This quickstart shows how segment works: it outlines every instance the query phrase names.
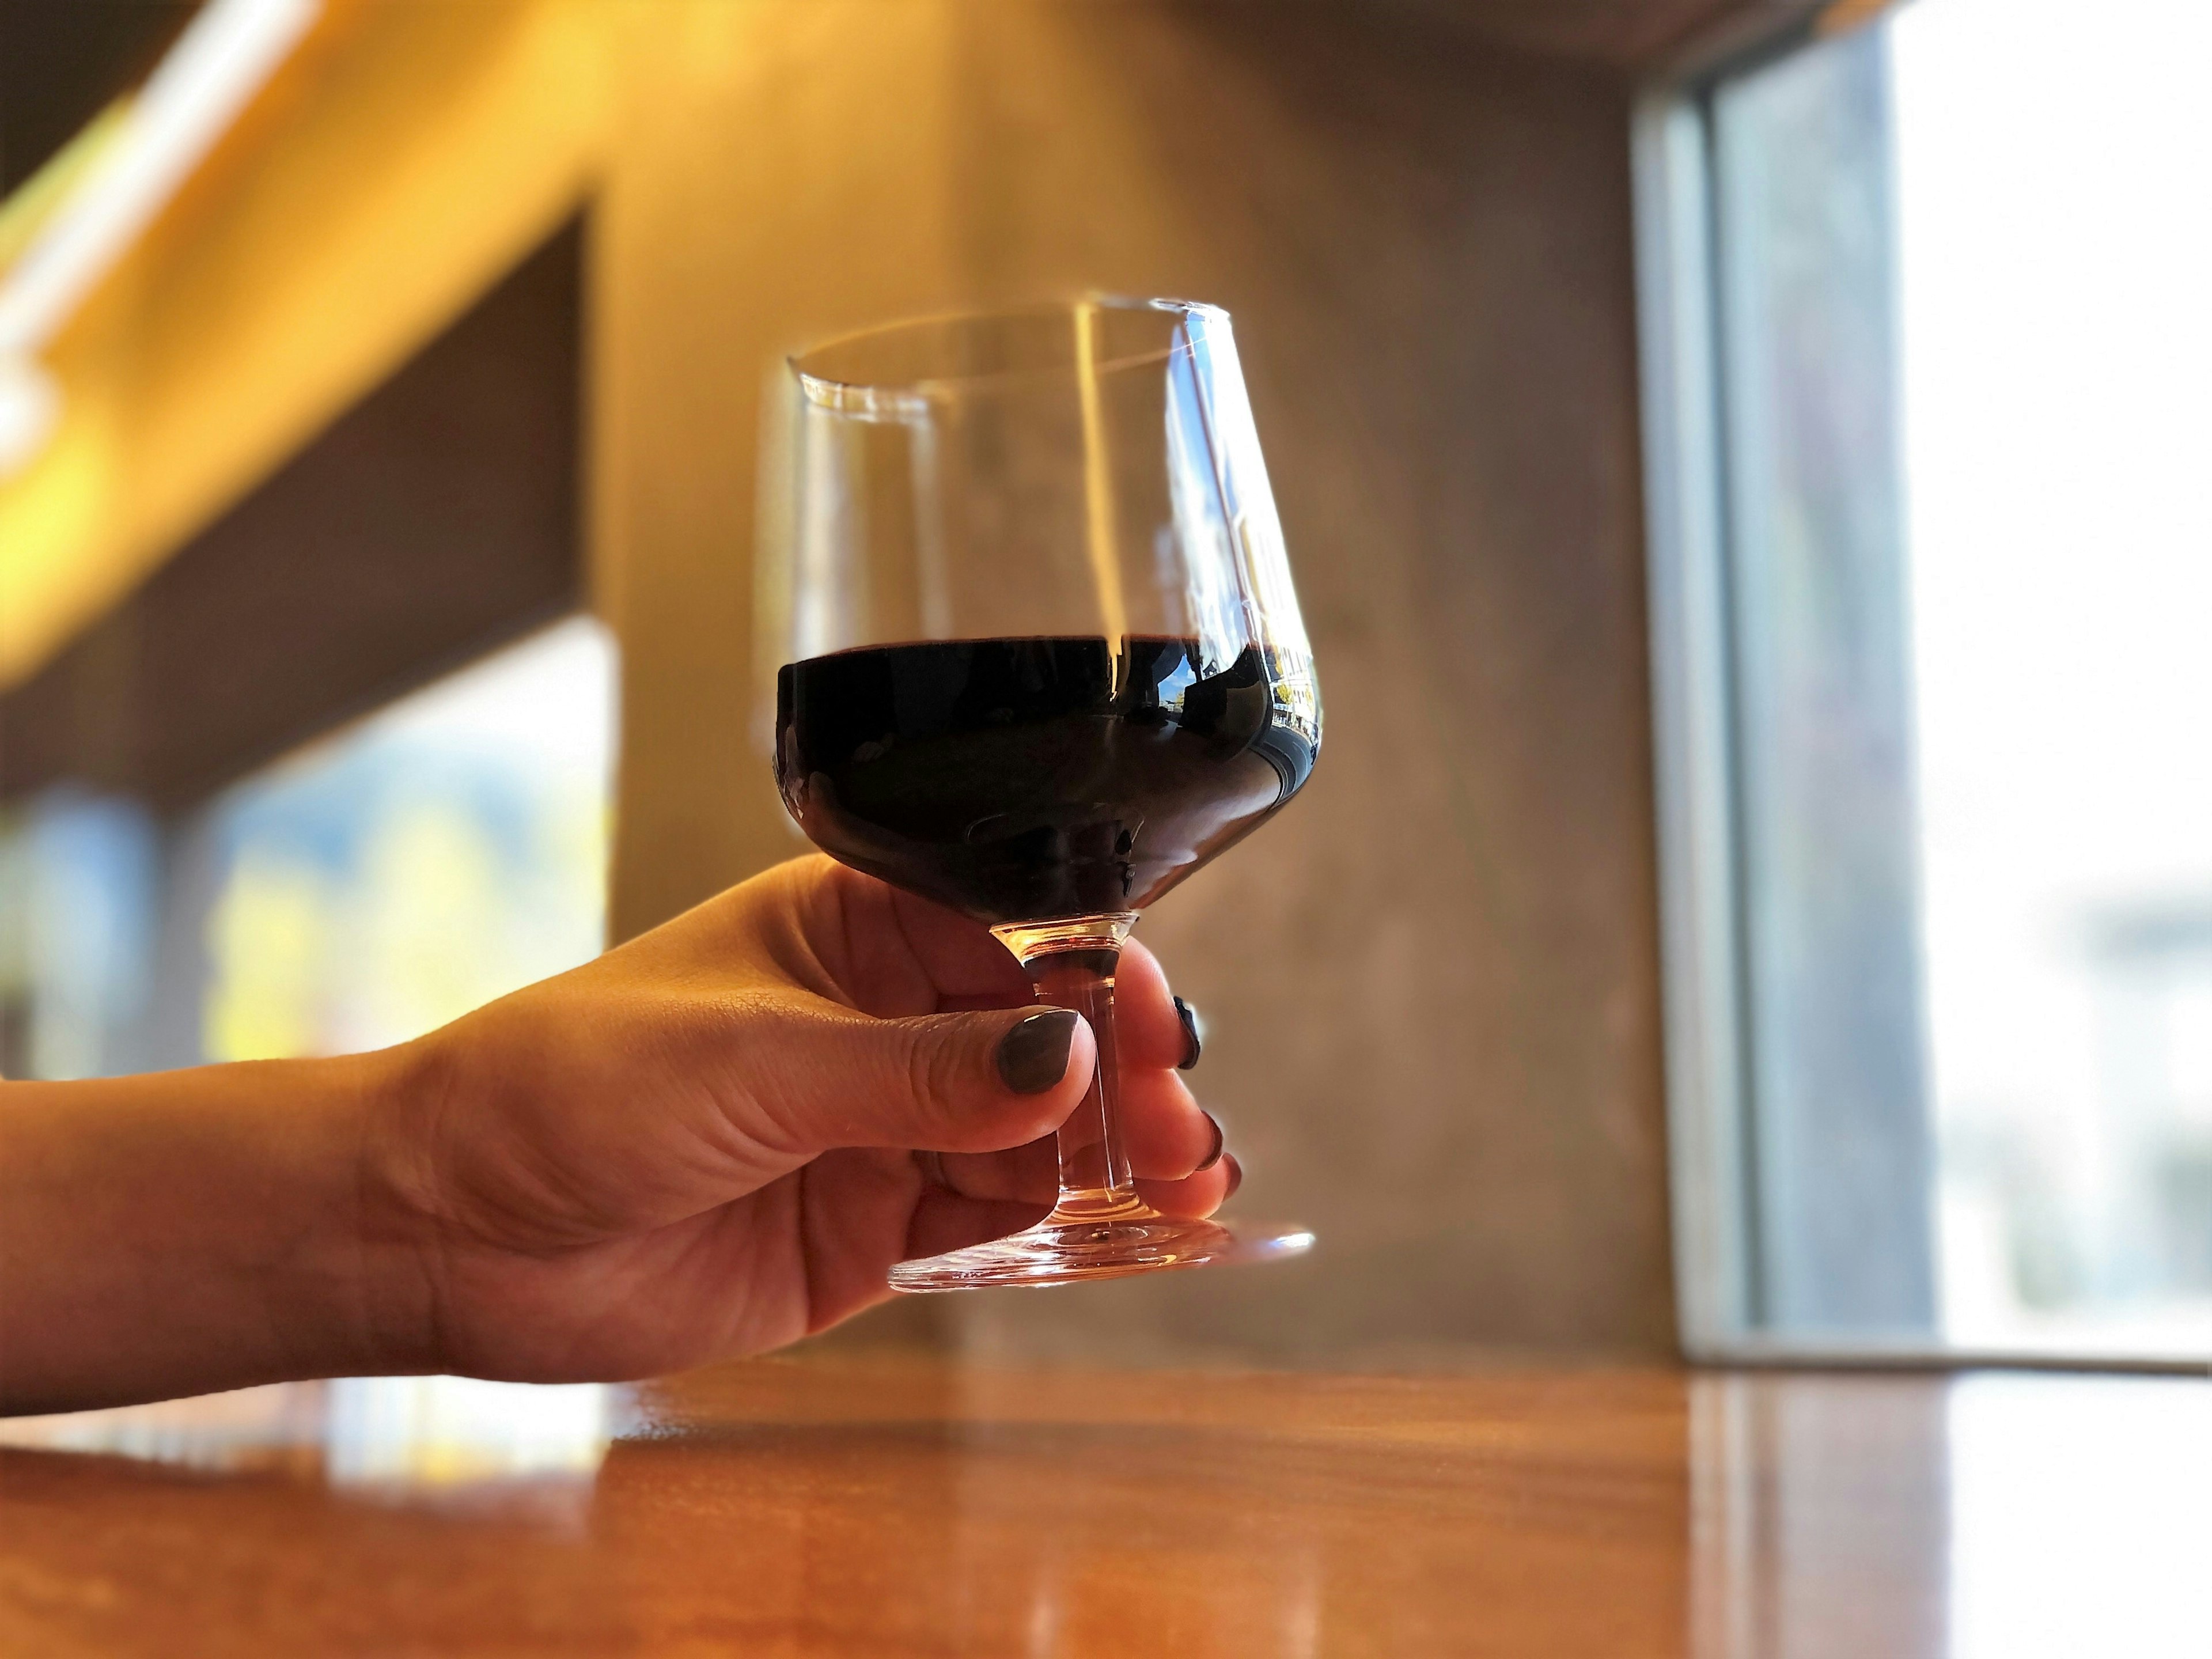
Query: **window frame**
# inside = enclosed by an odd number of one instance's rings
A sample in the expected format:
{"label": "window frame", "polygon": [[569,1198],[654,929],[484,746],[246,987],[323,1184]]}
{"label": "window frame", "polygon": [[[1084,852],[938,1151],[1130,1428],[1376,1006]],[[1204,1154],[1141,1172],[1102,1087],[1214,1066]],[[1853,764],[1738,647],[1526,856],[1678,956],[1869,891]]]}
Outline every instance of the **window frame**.
{"label": "window frame", "polygon": [[[2206,1375],[2203,1360],[1959,1346],[1944,1340],[1940,1327],[1920,1338],[1794,1333],[1760,1323],[1758,1169],[1753,1155],[1750,993],[1744,902],[1744,829],[1723,362],[1716,100],[1723,85],[1844,32],[1815,18],[1798,17],[1747,38],[1741,33],[1680,61],[1639,88],[1632,112],[1631,151],[1646,530],[1646,574],[1666,1106],[1675,1291],[1680,1346],[1692,1363],[1967,1369],[1981,1364]],[[1843,29],[1875,23],[1887,6],[1850,6]]]}

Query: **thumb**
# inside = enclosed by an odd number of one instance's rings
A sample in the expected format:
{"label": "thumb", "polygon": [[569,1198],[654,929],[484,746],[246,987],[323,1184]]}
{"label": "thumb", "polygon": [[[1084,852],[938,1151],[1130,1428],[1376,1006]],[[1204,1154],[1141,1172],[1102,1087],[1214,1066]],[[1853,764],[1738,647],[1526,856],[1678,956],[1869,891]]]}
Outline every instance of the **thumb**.
{"label": "thumb", "polygon": [[841,1147],[881,1146],[944,1152],[988,1152],[1020,1145],[1057,1129],[1079,1101],[1093,1073],[1097,1046],[1088,1024],[1071,1010],[1028,1007],[883,1020],[844,1011],[778,1034],[752,1097],[771,1122],[762,1126],[781,1149],[802,1160]]}

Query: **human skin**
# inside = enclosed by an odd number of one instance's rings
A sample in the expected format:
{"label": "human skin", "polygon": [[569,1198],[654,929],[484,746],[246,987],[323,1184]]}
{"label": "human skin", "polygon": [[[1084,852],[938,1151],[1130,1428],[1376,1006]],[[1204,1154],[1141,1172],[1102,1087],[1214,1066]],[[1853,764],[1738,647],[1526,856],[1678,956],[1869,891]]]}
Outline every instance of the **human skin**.
{"label": "human skin", "polygon": [[[1014,959],[978,925],[816,856],[776,867],[579,969],[519,991],[415,1042],[366,1055],[224,1065],[106,1080],[0,1083],[0,1412],[53,1412],[315,1376],[444,1372],[541,1382],[634,1377],[780,1346],[883,1300],[891,1264],[1016,1231],[1045,1212],[1055,1182],[1051,1133],[1080,1100],[1096,1056],[1088,1027],[1034,1026],[1006,1052],[1032,1056],[1023,1093],[1000,1066],[1002,1042],[1036,1011]],[[1239,1176],[1175,1069],[1186,1040],[1158,963],[1133,942],[1124,952],[1116,990],[1124,1129],[1144,1197],[1167,1214],[1210,1214]]]}

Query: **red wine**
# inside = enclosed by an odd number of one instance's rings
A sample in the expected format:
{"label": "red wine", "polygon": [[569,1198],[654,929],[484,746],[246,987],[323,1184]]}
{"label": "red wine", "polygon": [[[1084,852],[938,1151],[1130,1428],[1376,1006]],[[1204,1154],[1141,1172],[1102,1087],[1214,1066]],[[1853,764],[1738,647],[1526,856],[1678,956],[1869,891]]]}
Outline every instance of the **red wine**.
{"label": "red wine", "polygon": [[1248,647],[1232,664],[1207,675],[1195,640],[1131,635],[1117,658],[1103,637],[1003,638],[906,644],[848,650],[786,665],[779,671],[776,778],[786,805],[811,840],[842,861],[991,924],[1139,909],[1273,813],[1307,780],[1318,749],[1318,709],[1310,665]]}

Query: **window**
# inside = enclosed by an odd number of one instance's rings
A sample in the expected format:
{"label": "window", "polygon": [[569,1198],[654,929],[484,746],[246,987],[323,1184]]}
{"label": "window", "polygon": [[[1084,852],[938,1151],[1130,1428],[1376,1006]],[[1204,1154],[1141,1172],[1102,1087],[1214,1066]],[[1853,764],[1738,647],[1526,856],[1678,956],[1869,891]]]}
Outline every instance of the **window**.
{"label": "window", "polygon": [[142,1070],[203,1061],[358,1051],[410,1039],[504,993],[592,957],[603,945],[614,726],[615,656],[611,637],[597,622],[577,617],[537,634],[319,741],[165,825],[134,800],[63,787],[46,793],[0,829],[0,1010],[8,1075],[62,1078]]}
{"label": "window", "polygon": [[1924,0],[1841,38],[1798,40],[1652,95],[1638,123],[1639,202],[1669,1059],[1682,1310],[1693,1351],[1975,1351],[2185,1360],[2212,1355],[2212,133],[2191,70],[2212,50],[2212,15],[2187,0]]}

